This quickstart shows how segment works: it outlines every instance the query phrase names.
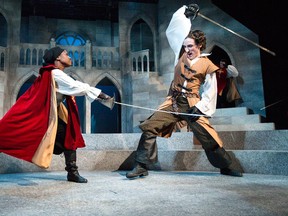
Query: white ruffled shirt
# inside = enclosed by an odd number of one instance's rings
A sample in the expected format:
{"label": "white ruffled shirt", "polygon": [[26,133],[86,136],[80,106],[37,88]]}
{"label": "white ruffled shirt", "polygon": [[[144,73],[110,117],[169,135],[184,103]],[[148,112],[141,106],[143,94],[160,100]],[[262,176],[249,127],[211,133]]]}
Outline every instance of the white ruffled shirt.
{"label": "white ruffled shirt", "polygon": [[56,89],[56,91],[64,95],[77,96],[86,96],[87,99],[91,102],[92,102],[98,97],[101,92],[101,90],[97,88],[90,86],[89,84],[78,81],[69,76],[61,70],[59,69],[53,69],[52,72],[54,79],[57,84]]}

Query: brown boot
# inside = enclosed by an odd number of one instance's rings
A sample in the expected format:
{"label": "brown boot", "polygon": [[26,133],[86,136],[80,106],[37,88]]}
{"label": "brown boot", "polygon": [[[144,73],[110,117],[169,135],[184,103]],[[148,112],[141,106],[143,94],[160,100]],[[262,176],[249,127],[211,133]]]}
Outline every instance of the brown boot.
{"label": "brown boot", "polygon": [[65,169],[68,173],[67,176],[67,180],[70,181],[78,183],[86,183],[89,181],[80,175],[78,171],[78,168],[76,164],[76,151],[68,150],[70,151],[64,151],[65,158],[65,162],[66,166]]}
{"label": "brown boot", "polygon": [[148,171],[145,164],[141,163],[137,163],[133,170],[130,172],[126,173],[126,177],[128,178],[132,178],[146,176],[148,175]]}

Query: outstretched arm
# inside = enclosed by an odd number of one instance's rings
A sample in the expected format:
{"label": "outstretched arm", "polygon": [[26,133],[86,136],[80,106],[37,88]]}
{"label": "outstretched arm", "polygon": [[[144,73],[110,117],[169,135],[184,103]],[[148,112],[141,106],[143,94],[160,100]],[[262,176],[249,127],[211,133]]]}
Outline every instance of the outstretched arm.
{"label": "outstretched arm", "polygon": [[75,80],[62,71],[58,69],[54,69],[53,71],[52,69],[53,76],[57,84],[57,91],[62,94],[66,95],[77,96],[86,96],[90,102],[94,101],[101,93],[101,90],[97,88],[93,87],[86,83],[85,83]]}
{"label": "outstretched arm", "polygon": [[185,16],[185,11],[187,7],[185,5],[180,8],[174,13],[166,31],[166,34],[169,44],[173,51],[175,55],[175,64],[177,63],[179,54],[184,40],[188,34],[192,26],[190,19]]}

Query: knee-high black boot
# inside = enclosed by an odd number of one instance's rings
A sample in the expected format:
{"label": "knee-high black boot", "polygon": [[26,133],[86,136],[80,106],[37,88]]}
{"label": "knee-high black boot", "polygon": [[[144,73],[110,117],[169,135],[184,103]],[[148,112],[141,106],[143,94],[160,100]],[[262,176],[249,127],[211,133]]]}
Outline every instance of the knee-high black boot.
{"label": "knee-high black boot", "polygon": [[220,173],[223,175],[227,175],[231,176],[242,177],[243,175],[241,172],[231,169],[230,166],[232,162],[232,158],[231,157],[222,146],[217,148],[212,150],[205,150],[206,155],[210,163],[215,167],[220,168]]}
{"label": "knee-high black boot", "polygon": [[205,152],[207,157],[209,161],[214,167],[222,169],[228,167],[232,162],[230,155],[226,152],[224,148],[220,147],[215,148],[217,149],[209,150],[205,149]]}
{"label": "knee-high black boot", "polygon": [[88,182],[87,179],[86,179],[79,174],[77,165],[76,164],[76,151],[70,150],[65,150],[64,152],[65,158],[65,162],[66,166],[65,169],[68,173],[67,176],[67,180],[70,181],[80,183],[86,183]]}
{"label": "knee-high black boot", "polygon": [[157,148],[156,139],[156,135],[153,134],[149,132],[143,132],[139,141],[139,142],[136,153],[136,159],[135,157],[136,164],[133,170],[129,172],[125,173],[127,178],[132,178],[146,176],[148,175],[148,170],[145,164],[149,164],[157,162],[158,158]]}

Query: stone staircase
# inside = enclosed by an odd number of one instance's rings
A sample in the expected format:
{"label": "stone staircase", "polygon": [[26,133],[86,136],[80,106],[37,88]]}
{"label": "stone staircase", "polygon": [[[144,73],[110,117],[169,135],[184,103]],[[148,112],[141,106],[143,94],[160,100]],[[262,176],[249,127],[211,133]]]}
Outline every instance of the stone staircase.
{"label": "stone staircase", "polygon": [[213,117],[210,121],[217,131],[237,131],[264,130],[275,130],[275,127],[274,123],[271,123],[265,122],[265,118],[264,118],[258,114],[253,114],[251,110],[245,107],[234,107],[236,108],[231,108],[217,109]]}
{"label": "stone staircase", "polygon": [[[273,123],[262,122],[262,118],[254,114],[250,113],[249,109],[243,107],[237,108],[218,109],[211,120],[211,124],[216,128],[224,142],[224,147],[236,160],[233,166],[244,171],[244,173],[281,175],[288,175],[288,130],[276,130]],[[88,171],[106,170],[110,171],[117,170],[130,170],[133,166],[133,159],[141,133],[120,133],[118,134],[84,134],[84,138],[86,142],[86,147],[82,149],[78,149],[78,159],[77,163],[80,170],[90,170]],[[210,165],[201,146],[193,143],[193,133],[183,131],[181,132],[176,132],[169,138],[157,138],[159,154],[159,163],[155,165],[152,169],[167,171],[213,171],[218,172],[219,170]],[[29,163],[4,154],[0,154],[0,173],[36,172],[45,171],[53,171],[64,170],[64,157],[53,155],[51,166],[46,170]]]}

